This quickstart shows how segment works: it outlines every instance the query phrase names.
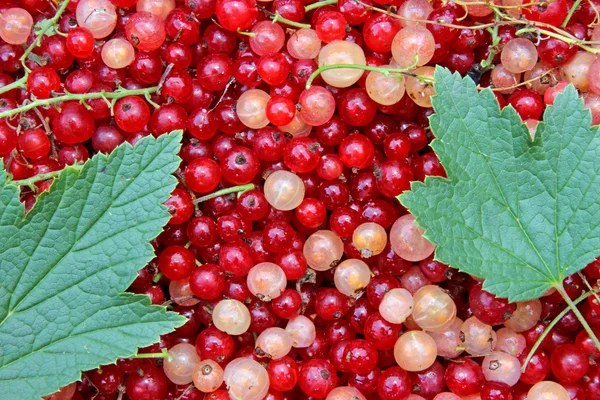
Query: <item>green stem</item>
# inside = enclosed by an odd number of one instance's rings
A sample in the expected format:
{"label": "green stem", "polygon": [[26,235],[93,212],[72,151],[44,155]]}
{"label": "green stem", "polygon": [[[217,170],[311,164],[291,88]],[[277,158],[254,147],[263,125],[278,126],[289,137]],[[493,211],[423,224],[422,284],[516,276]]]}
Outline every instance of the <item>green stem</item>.
{"label": "green stem", "polygon": [[158,283],[161,279],[163,275],[161,272],[159,272],[153,277],[152,281],[155,283]]}
{"label": "green stem", "polygon": [[583,326],[586,331],[589,335],[598,350],[600,350],[600,341],[595,335],[595,334],[590,326],[576,306],[576,305],[570,298],[561,285],[557,289],[563,298],[569,306],[569,308],[573,311],[577,318]]}
{"label": "green stem", "polygon": [[308,24],[305,24],[293,21],[290,20],[283,17],[277,12],[271,16],[273,23],[280,22],[288,25],[291,26],[299,28],[310,29],[312,25]]}
{"label": "green stem", "polygon": [[401,74],[410,76],[415,77],[422,81],[433,83],[430,77],[413,74],[409,72],[414,66],[414,65],[407,68],[387,68],[364,65],[348,64],[334,64],[332,65],[323,65],[313,72],[309,78],[306,83],[306,89],[310,88],[315,78],[323,72],[334,69],[348,68],[349,69],[357,69],[369,71],[374,71],[382,74],[383,75],[388,76],[393,73]]}
{"label": "green stem", "polygon": [[[571,309],[570,307],[567,307],[554,318],[549,324],[544,331],[536,341],[530,350],[527,357],[524,362],[521,369],[524,372],[531,359],[545,338],[550,332],[553,328]],[[595,292],[587,292],[582,295],[578,298],[571,302],[575,306]],[[591,335],[591,337],[595,338],[595,335]]]}
{"label": "green stem", "polygon": [[118,90],[114,92],[104,92],[106,91],[78,94],[68,94],[47,99],[39,99],[17,108],[5,111],[0,113],[0,119],[10,117],[19,113],[25,112],[38,107],[45,107],[54,104],[66,101],[84,101],[90,99],[118,99],[129,96],[142,95],[148,95],[157,91],[157,87],[151,87],[149,88],[130,90]]}
{"label": "green stem", "polygon": [[5,86],[1,88],[0,89],[0,94],[2,94],[14,89],[19,88],[26,88],[27,73],[26,75]]}
{"label": "green stem", "polygon": [[[490,47],[490,52],[486,60],[482,60],[480,64],[483,68],[487,70],[487,69],[492,68],[493,61],[498,51],[498,46],[500,42],[500,38],[498,34],[498,30],[499,26],[495,24],[495,26],[491,28],[487,28],[487,30],[490,34],[492,38]],[[501,13],[495,12],[494,18],[496,22],[499,22],[501,17]]]}
{"label": "green stem", "polygon": [[567,15],[561,25],[562,28],[565,28],[567,25],[572,16],[579,6],[582,0],[576,0],[573,4]]}
{"label": "green stem", "polygon": [[[34,184],[37,182],[55,178],[61,174],[65,169],[60,169],[62,170],[53,171],[46,173],[36,175],[26,179],[10,181],[13,185],[20,186],[27,186],[33,188]],[[66,168],[72,168],[80,171],[84,164],[75,164]]]}
{"label": "green stem", "polygon": [[256,33],[243,31],[238,28],[237,32],[238,34],[250,37],[255,37],[256,35]]}
{"label": "green stem", "polygon": [[515,35],[518,36],[522,34],[530,32],[534,32],[539,35],[543,35],[555,38],[564,42],[571,45],[575,45],[588,52],[594,54],[600,54],[600,49],[589,46],[596,43],[592,42],[585,42],[575,38],[570,37],[557,33],[544,29],[537,28],[533,27],[534,28],[529,28],[523,28],[516,31]]}
{"label": "green stem", "polygon": [[30,71],[29,70],[25,63],[33,50],[40,45],[44,35],[52,28],[56,26],[60,18],[66,9],[70,1],[71,0],[64,0],[61,5],[57,10],[53,18],[49,20],[43,21],[43,26],[37,35],[36,39],[24,52],[20,59],[20,61],[23,66],[25,71],[24,76],[18,79],[12,83],[1,88],[0,89],[0,95],[16,88],[25,88],[28,75]]}
{"label": "green stem", "polygon": [[171,357],[168,352],[168,350],[163,348],[161,352],[159,353],[140,353],[128,358],[137,359],[150,359],[171,358]]}
{"label": "green stem", "polygon": [[255,188],[254,184],[248,184],[225,188],[205,196],[200,197],[194,200],[194,205],[214,198],[232,193],[238,192],[242,193]]}
{"label": "green stem", "polygon": [[53,18],[49,20],[44,22],[42,29],[37,33],[37,37],[35,41],[26,49],[20,59],[27,72],[29,70],[25,66],[25,62],[32,51],[41,44],[41,41],[43,37],[49,30],[57,25],[58,21],[66,9],[70,1],[71,0],[64,0],[59,7],[56,12]]}
{"label": "green stem", "polygon": [[305,6],[305,10],[306,12],[328,5],[333,5],[338,3],[338,0],[324,0]]}

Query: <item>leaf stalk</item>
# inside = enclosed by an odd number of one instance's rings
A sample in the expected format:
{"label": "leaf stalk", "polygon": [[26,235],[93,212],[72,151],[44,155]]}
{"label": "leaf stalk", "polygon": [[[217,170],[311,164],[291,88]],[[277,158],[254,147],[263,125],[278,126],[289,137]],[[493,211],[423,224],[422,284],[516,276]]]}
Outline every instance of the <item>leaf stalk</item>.
{"label": "leaf stalk", "polygon": [[[570,305],[562,311],[551,321],[531,348],[522,366],[521,371],[524,372],[532,358],[535,353],[545,338],[559,321],[571,310]],[[588,297],[597,292],[591,291],[583,294],[575,300],[571,301],[574,307]],[[594,334],[589,335],[592,339],[596,338]],[[596,343],[597,339],[596,340],[594,343]]]}
{"label": "leaf stalk", "polygon": [[592,329],[579,310],[576,305],[571,299],[562,286],[556,288],[557,289],[570,308],[573,312],[588,334],[592,340],[598,350],[600,350],[600,340],[596,336]]}

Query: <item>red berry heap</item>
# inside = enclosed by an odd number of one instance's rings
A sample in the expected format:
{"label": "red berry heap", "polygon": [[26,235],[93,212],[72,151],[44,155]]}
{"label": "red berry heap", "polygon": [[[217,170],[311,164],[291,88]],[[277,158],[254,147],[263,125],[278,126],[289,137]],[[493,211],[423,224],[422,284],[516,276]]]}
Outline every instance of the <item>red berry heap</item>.
{"label": "red berry heap", "polygon": [[[0,7],[0,157],[15,180],[51,173],[127,142],[134,144],[143,136],[185,130],[178,186],[166,203],[173,217],[155,242],[156,259],[139,272],[130,289],[189,318],[187,323],[138,355],[84,374],[81,381],[65,387],[51,399],[210,400],[374,399],[389,400],[543,400],[600,400],[600,351],[558,294],[513,304],[484,291],[481,282],[433,259],[434,247],[396,199],[415,180],[446,173],[429,146],[433,68],[440,64],[493,89],[501,107],[511,104],[533,132],[545,108],[569,82],[579,90],[596,123],[600,123],[600,80],[598,0],[504,0],[492,2],[473,0],[346,0],[258,2],[254,0],[7,0]],[[565,280],[568,295],[575,300],[600,277],[600,261]],[[600,301],[592,295],[578,307],[593,330],[600,333]],[[23,189],[23,200],[30,208],[39,193],[49,188],[51,179]]]}

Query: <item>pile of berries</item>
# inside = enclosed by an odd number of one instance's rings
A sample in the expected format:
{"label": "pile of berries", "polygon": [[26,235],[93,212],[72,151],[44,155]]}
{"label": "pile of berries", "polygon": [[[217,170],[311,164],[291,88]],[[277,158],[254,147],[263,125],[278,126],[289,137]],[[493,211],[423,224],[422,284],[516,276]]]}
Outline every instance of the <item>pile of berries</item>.
{"label": "pile of berries", "polygon": [[[0,8],[0,156],[15,181],[54,171],[146,136],[184,130],[178,186],[166,203],[173,217],[154,243],[157,258],[139,272],[129,291],[143,294],[188,318],[187,323],[135,357],[86,372],[81,380],[64,388],[51,399],[210,400],[353,400],[370,399],[393,400],[600,400],[600,351],[558,292],[520,303],[507,303],[482,289],[482,281],[434,260],[434,247],[396,199],[415,180],[446,173],[428,144],[434,135],[428,127],[435,64],[473,78],[482,87],[492,88],[502,108],[510,103],[533,132],[546,105],[570,82],[579,90],[596,123],[600,121],[599,0],[496,0],[326,0],[311,4],[309,0],[6,0]],[[566,294],[574,300],[600,279],[600,261],[565,279]],[[600,304],[594,295],[578,306],[592,330],[600,333]],[[49,179],[21,192],[28,209],[51,183]],[[548,323],[562,313],[548,333]]]}

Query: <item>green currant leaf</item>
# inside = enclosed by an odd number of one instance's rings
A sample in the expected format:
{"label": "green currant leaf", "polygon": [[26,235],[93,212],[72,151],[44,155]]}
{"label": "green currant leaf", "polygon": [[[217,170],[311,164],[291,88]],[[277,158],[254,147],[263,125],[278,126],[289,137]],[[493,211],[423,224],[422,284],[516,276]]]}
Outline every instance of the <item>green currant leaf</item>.
{"label": "green currant leaf", "polygon": [[515,301],[537,298],[552,287],[561,287],[564,278],[582,269],[598,255],[600,248],[600,140],[597,127],[591,127],[591,116],[573,87],[569,86],[544,113],[544,122],[539,124],[534,141],[512,106],[501,110],[491,90],[478,91],[472,81],[438,67],[435,73],[436,95],[433,99],[434,114],[430,120],[436,139],[431,143],[447,173],[448,178],[428,177],[424,183],[413,183],[412,190],[400,196],[400,201],[417,217],[417,223],[426,229],[426,237],[437,246],[435,258],[465,272],[485,279],[484,288],[497,295]]}
{"label": "green currant leaf", "polygon": [[37,398],[51,393],[80,378],[80,372],[135,354],[137,349],[155,343],[160,336],[185,323],[185,318],[152,304],[147,296],[122,293],[137,276],[136,272],[154,258],[154,251],[149,242],[159,234],[171,215],[163,204],[177,183],[172,174],[181,162],[177,155],[180,147],[181,131],[158,137],[143,138],[133,149],[128,143],[119,147],[109,155],[97,154],[79,170],[68,166],[54,182],[49,192],[41,194],[33,209],[25,215],[17,187],[8,181],[6,172],[0,171],[0,264],[0,396],[4,400]]}

